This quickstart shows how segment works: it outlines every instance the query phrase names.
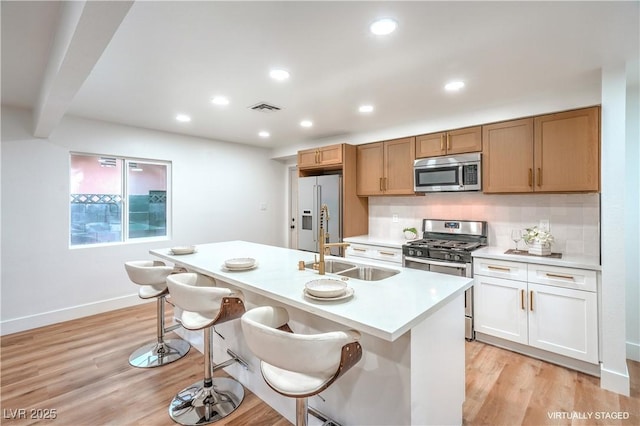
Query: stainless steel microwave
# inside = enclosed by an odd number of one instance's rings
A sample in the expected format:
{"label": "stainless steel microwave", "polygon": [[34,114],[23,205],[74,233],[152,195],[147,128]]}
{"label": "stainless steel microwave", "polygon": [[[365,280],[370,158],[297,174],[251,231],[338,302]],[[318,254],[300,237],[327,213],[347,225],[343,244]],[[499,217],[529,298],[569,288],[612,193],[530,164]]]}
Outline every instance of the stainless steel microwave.
{"label": "stainless steel microwave", "polygon": [[479,191],[482,189],[481,180],[481,153],[468,153],[455,155],[427,158],[415,160],[414,165],[414,190],[417,192],[441,192],[464,191]]}

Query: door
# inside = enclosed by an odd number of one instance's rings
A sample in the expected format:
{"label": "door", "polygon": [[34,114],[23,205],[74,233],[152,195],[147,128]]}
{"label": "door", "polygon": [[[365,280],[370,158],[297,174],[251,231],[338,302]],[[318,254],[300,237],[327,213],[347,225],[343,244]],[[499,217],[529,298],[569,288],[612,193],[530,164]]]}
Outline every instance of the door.
{"label": "door", "polygon": [[537,284],[529,283],[529,344],[538,348],[588,362],[593,363],[598,363],[597,324],[597,300],[596,293]]}
{"label": "door", "polygon": [[298,171],[296,167],[289,167],[289,215],[290,219],[289,228],[289,248],[294,249],[298,249],[298,220],[299,222],[298,213]]}
{"label": "door", "polygon": [[317,237],[318,233],[316,221],[317,221],[317,193],[316,189],[317,177],[300,177],[298,180],[298,213],[297,217],[298,235],[298,247],[300,250],[317,251]]}
{"label": "door", "polygon": [[515,281],[498,278],[475,275],[474,290],[474,315],[475,331],[498,337],[519,343],[528,344],[527,319],[526,282]]}
{"label": "door", "polygon": [[[328,208],[329,214],[328,220],[324,220],[328,226],[324,229],[328,234],[328,238],[326,242],[331,243],[342,242],[342,226],[341,191],[341,175],[324,175],[317,177],[317,188],[316,186],[318,201],[318,221],[320,220],[319,210],[322,205],[326,204]],[[340,247],[331,247],[331,254],[339,256],[341,252]],[[320,224],[318,223],[318,230]]]}
{"label": "door", "polygon": [[533,118],[528,118],[483,126],[483,193],[506,193],[533,192]]}

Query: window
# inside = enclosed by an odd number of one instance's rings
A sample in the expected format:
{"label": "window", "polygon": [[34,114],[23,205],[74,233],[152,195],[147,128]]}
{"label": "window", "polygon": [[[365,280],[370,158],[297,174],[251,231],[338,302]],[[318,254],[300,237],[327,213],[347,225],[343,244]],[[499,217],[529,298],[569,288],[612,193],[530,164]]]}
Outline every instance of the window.
{"label": "window", "polygon": [[168,191],[170,179],[171,164],[167,162],[148,160],[143,160],[84,154],[71,154],[70,161],[70,246],[79,246],[125,242],[133,240],[168,237],[169,230],[170,195]]}

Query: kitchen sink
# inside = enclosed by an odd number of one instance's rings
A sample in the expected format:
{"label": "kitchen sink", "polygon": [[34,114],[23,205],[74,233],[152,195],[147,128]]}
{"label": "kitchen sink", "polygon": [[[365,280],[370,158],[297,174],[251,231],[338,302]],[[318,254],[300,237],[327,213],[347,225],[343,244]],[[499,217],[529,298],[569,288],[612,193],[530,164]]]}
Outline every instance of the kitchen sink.
{"label": "kitchen sink", "polygon": [[[335,260],[325,260],[325,273],[332,273],[336,274],[346,270],[351,269],[356,267],[356,265],[352,263]],[[309,269],[313,269],[313,262],[308,262],[305,264],[305,268]]]}
{"label": "kitchen sink", "polygon": [[351,278],[363,280],[368,281],[377,281],[385,279],[395,275],[399,273],[400,271],[392,269],[370,266],[357,266],[354,268],[346,270],[337,274],[339,275]]}

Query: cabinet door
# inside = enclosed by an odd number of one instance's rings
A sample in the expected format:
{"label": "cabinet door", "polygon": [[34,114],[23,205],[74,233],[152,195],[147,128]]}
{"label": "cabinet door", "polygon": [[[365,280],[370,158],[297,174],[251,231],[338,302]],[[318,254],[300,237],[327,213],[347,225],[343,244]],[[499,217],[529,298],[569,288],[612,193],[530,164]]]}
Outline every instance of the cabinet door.
{"label": "cabinet door", "polygon": [[534,158],[535,192],[566,192],[570,191],[595,192],[599,191],[600,175],[600,136],[599,123],[600,111],[599,107],[583,109],[535,117],[534,125],[535,145]]}
{"label": "cabinet door", "polygon": [[413,165],[415,158],[415,137],[408,137],[384,142],[384,173],[383,190],[385,194],[392,195],[410,195],[414,194],[413,170]]}
{"label": "cabinet door", "polygon": [[361,196],[376,195],[382,194],[382,190],[384,171],[384,148],[382,142],[360,145],[357,146],[356,174],[356,181],[357,195]]}
{"label": "cabinet door", "polygon": [[415,154],[416,158],[421,158],[445,155],[446,153],[446,134],[442,132],[422,135],[416,137],[415,142]]}
{"label": "cabinet door", "polygon": [[297,164],[299,169],[313,167],[317,166],[318,158],[318,149],[312,149],[306,150],[298,151],[297,160]]}
{"label": "cabinet door", "polygon": [[597,297],[596,293],[529,283],[529,344],[534,347],[592,363],[598,363]]}
{"label": "cabinet door", "polygon": [[324,166],[329,165],[341,164],[343,161],[342,148],[342,144],[329,146],[318,148],[318,160],[320,164]]}
{"label": "cabinet door", "polygon": [[474,327],[476,331],[526,345],[528,341],[527,328],[527,315],[526,282],[515,281],[498,278],[475,275],[474,290]]}
{"label": "cabinet door", "polygon": [[527,118],[483,126],[483,156],[482,160],[483,174],[483,193],[510,193],[533,192],[533,118]]}
{"label": "cabinet door", "polygon": [[445,145],[446,145],[447,154],[454,154],[476,152],[482,151],[482,126],[476,126],[454,130],[447,132]]}

